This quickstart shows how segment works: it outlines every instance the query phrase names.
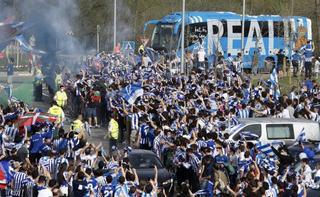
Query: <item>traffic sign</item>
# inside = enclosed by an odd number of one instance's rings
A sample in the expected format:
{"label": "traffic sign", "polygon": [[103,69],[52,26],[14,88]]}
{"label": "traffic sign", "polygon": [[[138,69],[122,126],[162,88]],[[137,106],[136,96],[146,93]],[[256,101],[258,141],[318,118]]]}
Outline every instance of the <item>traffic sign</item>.
{"label": "traffic sign", "polygon": [[121,51],[126,52],[134,52],[135,48],[135,42],[133,41],[123,41],[122,44]]}

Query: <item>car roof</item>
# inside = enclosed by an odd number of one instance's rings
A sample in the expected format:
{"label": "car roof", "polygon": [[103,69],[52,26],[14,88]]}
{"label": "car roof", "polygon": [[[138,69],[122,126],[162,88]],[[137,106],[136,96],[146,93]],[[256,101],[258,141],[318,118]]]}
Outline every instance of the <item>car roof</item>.
{"label": "car roof", "polygon": [[153,152],[149,150],[139,149],[132,149],[129,153],[129,155],[144,154],[152,155],[156,156],[157,155]]}
{"label": "car roof", "polygon": [[240,123],[297,123],[315,123],[316,125],[316,122],[310,120],[295,118],[285,119],[287,118],[246,118],[244,119],[239,119]]}

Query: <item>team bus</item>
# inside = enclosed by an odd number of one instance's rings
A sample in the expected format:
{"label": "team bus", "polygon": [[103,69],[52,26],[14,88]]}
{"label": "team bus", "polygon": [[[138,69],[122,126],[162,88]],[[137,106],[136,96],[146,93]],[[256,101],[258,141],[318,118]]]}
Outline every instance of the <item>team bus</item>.
{"label": "team bus", "polygon": [[[271,60],[276,61],[276,55],[281,48],[289,58],[293,50],[301,47],[306,44],[307,40],[312,40],[311,20],[309,18],[297,16],[283,17],[276,15],[264,15],[254,16],[246,15],[244,26],[244,45],[243,68],[250,69],[252,66],[254,55],[257,53],[258,67],[264,67],[266,60]],[[201,46],[205,49],[207,60],[212,62],[220,51],[226,58],[229,53],[234,57],[241,51],[242,15],[231,12],[213,12],[194,11],[185,13],[185,51],[195,53]],[[144,24],[144,34],[148,31],[152,32],[150,43],[150,47],[158,51],[173,52],[180,56],[182,13],[178,12],[167,15],[159,20],[153,20],[149,21]]]}

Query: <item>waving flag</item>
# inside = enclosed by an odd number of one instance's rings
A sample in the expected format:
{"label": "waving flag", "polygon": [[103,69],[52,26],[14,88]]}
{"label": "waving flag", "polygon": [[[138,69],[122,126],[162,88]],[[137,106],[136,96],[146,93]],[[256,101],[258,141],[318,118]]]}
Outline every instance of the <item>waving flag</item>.
{"label": "waving flag", "polygon": [[271,88],[272,94],[274,97],[274,98],[278,100],[278,99],[280,96],[280,91],[278,83],[278,77],[277,72],[275,67],[270,75],[269,81],[271,82]]}
{"label": "waving flag", "polygon": [[155,62],[159,60],[160,58],[159,54],[158,53],[158,52],[151,48],[147,47],[146,46],[145,51],[147,55],[153,63],[154,62]]}
{"label": "waving flag", "polygon": [[17,38],[16,39],[19,43],[21,48],[26,51],[29,52],[33,50],[32,46],[30,46],[26,40],[23,35],[19,35],[15,37]]}
{"label": "waving flag", "polygon": [[259,139],[260,137],[258,135],[248,131],[244,131],[246,132],[241,132],[240,135],[242,139],[247,139],[245,138],[252,139]]}
{"label": "waving flag", "polygon": [[268,171],[270,171],[268,172],[272,171],[276,170],[276,163],[274,159],[275,158],[269,157],[264,157],[266,158],[262,159],[258,165],[263,168],[264,168]]}
{"label": "waving flag", "polygon": [[248,172],[250,164],[254,161],[250,158],[251,159],[247,159],[241,160],[238,162],[238,166],[241,171]]}
{"label": "waving flag", "polygon": [[9,168],[9,162],[4,160],[0,162],[0,189],[5,189],[8,183],[9,185],[10,181],[11,183],[12,175]]}
{"label": "waving flag", "polygon": [[124,88],[120,91],[120,95],[130,104],[132,105],[138,97],[142,96],[143,94],[143,90],[141,86],[142,85],[136,84],[130,84]]}
{"label": "waving flag", "polygon": [[31,126],[31,125],[36,123],[37,122],[52,122],[52,123],[56,121],[57,119],[57,117],[45,112],[40,112],[36,113],[32,112],[29,112],[25,114],[24,115],[19,117],[17,121],[18,125],[21,126]]}
{"label": "waving flag", "polygon": [[297,137],[296,141],[299,142],[306,142],[307,141],[305,132],[304,127],[300,132],[300,133]]}
{"label": "waving flag", "polygon": [[274,152],[273,152],[270,144],[268,143],[266,144],[261,144],[257,145],[257,149],[261,151],[263,153],[268,156],[272,156],[270,157],[274,156]]}
{"label": "waving flag", "polygon": [[275,67],[270,75],[270,79],[269,79],[271,83],[271,84],[275,85],[278,84],[278,77],[277,72]]}
{"label": "waving flag", "polygon": [[240,123],[240,121],[236,118],[238,117],[231,117],[231,125],[234,126],[241,124]]}
{"label": "waving flag", "polygon": [[34,49],[26,40],[24,36],[21,34],[15,37],[17,38],[15,38],[19,43],[22,50],[26,52],[32,52],[38,54],[45,54],[46,52],[39,50]]}

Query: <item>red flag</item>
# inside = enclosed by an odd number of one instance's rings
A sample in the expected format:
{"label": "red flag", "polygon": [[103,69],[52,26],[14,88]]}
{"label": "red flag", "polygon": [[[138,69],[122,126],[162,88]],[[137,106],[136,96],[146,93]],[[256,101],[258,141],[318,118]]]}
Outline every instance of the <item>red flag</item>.
{"label": "red flag", "polygon": [[52,123],[56,121],[57,119],[57,117],[51,114],[44,112],[34,113],[36,112],[29,112],[25,114],[24,115],[19,117],[16,123],[21,127],[24,126],[31,126],[31,125],[36,123],[37,122],[50,122]]}

